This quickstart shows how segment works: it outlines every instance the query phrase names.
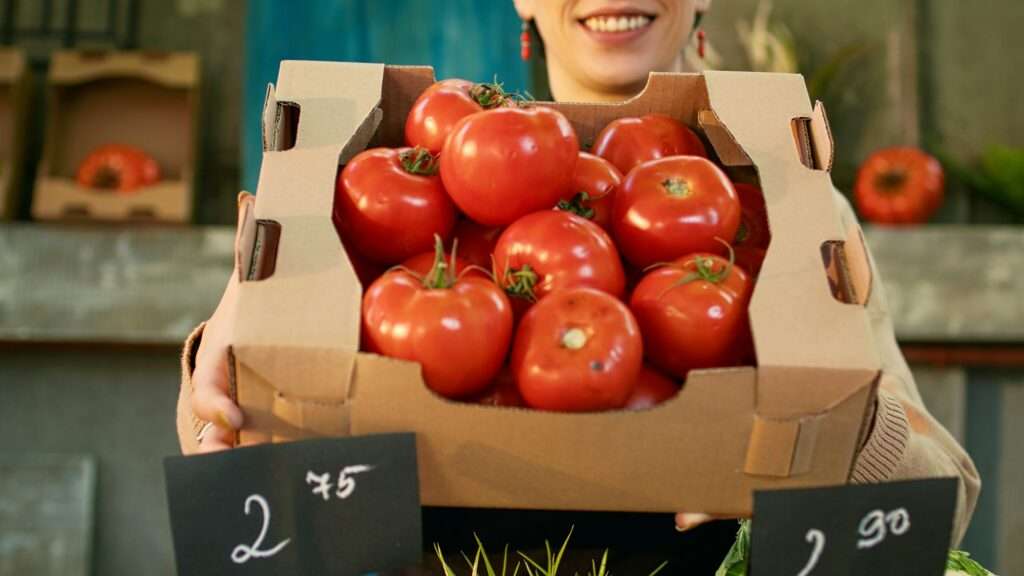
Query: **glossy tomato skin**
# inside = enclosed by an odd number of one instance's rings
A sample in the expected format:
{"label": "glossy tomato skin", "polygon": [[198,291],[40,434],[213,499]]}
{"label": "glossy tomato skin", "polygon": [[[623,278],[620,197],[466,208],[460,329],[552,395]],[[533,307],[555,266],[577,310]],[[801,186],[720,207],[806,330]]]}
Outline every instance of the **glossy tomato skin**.
{"label": "glossy tomato skin", "polygon": [[543,410],[577,412],[608,410],[622,408],[633,392],[642,363],[643,348],[637,323],[625,305],[609,294],[589,288],[575,288],[554,292],[540,300],[523,318],[516,334],[510,364],[522,397],[528,406]]}
{"label": "glossy tomato skin", "polygon": [[410,110],[405,127],[405,138],[408,146],[421,146],[436,154],[440,152],[447,136],[458,121],[467,116],[486,109],[485,105],[496,106],[503,102],[502,97],[490,87],[459,79],[450,79],[436,82],[420,95]]}
{"label": "glossy tomato skin", "polygon": [[694,156],[675,156],[647,162],[638,166],[626,176],[616,195],[613,223],[614,235],[623,254],[633,265],[643,268],[656,263],[666,263],[685,255],[700,252],[726,253],[724,243],[734,239],[740,223],[741,208],[734,187],[724,172],[708,160]]}
{"label": "glossy tomato skin", "polygon": [[611,237],[595,223],[568,212],[549,210],[533,213],[518,220],[506,229],[499,238],[494,253],[494,275],[515,301],[531,300],[524,294],[515,294],[513,274],[529,267],[537,276],[533,289],[534,299],[540,299],[551,292],[575,287],[589,287],[606,292],[616,297],[622,296],[625,288],[625,278],[621,261]]}
{"label": "glossy tomato skin", "polygon": [[728,261],[713,254],[697,254],[679,259],[671,265],[655,269],[646,275],[633,292],[630,305],[643,334],[646,355],[651,364],[674,378],[684,379],[690,370],[737,365],[749,361],[753,349],[747,310],[752,290],[752,284],[746,272],[734,266],[719,283],[701,279],[680,283],[685,277],[698,272],[698,259],[719,275],[728,265]]}
{"label": "glossy tomato skin", "polygon": [[622,174],[626,174],[638,165],[648,161],[671,156],[688,155],[707,157],[707,153],[702,141],[688,126],[666,115],[653,114],[641,117],[621,118],[610,123],[598,134],[592,149],[593,153],[610,161]]}
{"label": "glossy tomato skin", "polygon": [[80,164],[76,174],[76,181],[81,187],[116,190],[122,193],[130,193],[142,187],[153,185],[160,180],[160,169],[156,160],[139,148],[120,144],[112,144],[99,147],[90,153]]}
{"label": "glossy tomato skin", "polygon": [[449,136],[441,153],[441,174],[446,190],[462,212],[478,223],[489,226],[505,226],[528,213],[551,208],[571,191],[573,174],[579,150],[577,135],[568,121],[561,113],[549,108],[536,106],[527,108],[496,108],[465,117],[456,124]]}
{"label": "glossy tomato skin", "polygon": [[411,148],[375,148],[360,153],[349,162],[339,174],[336,185],[334,210],[335,222],[343,241],[369,260],[386,265],[398,263],[410,257],[432,250],[435,234],[447,240],[455,223],[455,210],[438,176],[409,173],[403,164],[403,155],[414,154]]}
{"label": "glossy tomato skin", "polygon": [[387,266],[371,261],[356,251],[342,239],[342,245],[357,277],[364,290],[368,287],[387,270]]}
{"label": "glossy tomato skin", "polygon": [[456,225],[452,235],[452,240],[458,242],[456,251],[459,257],[465,259],[468,263],[488,270],[492,269],[492,255],[498,238],[502,232],[502,228],[484,226],[467,219],[461,219]]}
{"label": "glossy tomato skin", "polygon": [[622,180],[622,175],[610,162],[598,156],[580,151],[574,173],[571,197],[560,199],[557,208],[568,211],[590,220],[605,230],[610,232],[615,193]]}
{"label": "glossy tomato skin", "polygon": [[512,333],[512,315],[508,300],[502,291],[488,278],[472,274],[464,276],[448,288],[425,288],[419,279],[402,270],[393,270],[380,277],[365,293],[362,308],[364,343],[369,352],[420,363],[425,383],[430,389],[447,398],[467,398],[483,392],[499,373],[507,355]]}
{"label": "glossy tomato skin", "polygon": [[483,405],[506,407],[526,407],[517,387],[511,370],[506,366],[499,374],[495,381],[480,395],[473,398],[471,402]]}
{"label": "glossy tomato skin", "polygon": [[919,149],[906,147],[880,150],[871,155],[860,168],[854,188],[854,198],[860,214],[869,221],[881,224],[904,225],[926,223],[941,206],[944,197],[945,177],[943,169],[938,160]]}
{"label": "glossy tomato skin", "polygon": [[767,216],[765,200],[760,188],[750,184],[734,182],[734,187],[737,193],[741,206],[741,224],[733,244],[736,263],[752,276],[756,277],[759,273],[769,245],[771,236]]}
{"label": "glossy tomato skin", "polygon": [[635,388],[628,400],[625,407],[631,410],[644,410],[652,408],[674,397],[679,392],[680,388],[676,383],[656,370],[645,365],[638,376]]}

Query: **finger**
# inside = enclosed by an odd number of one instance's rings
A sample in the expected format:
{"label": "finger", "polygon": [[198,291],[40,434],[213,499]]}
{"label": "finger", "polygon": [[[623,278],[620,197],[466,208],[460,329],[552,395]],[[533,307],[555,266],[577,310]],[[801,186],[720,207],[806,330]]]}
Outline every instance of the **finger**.
{"label": "finger", "polygon": [[690,530],[714,519],[711,515],[700,513],[678,513],[675,517],[676,530],[681,532]]}
{"label": "finger", "polygon": [[191,401],[194,414],[202,420],[213,422],[219,426],[233,431],[240,429],[243,423],[243,416],[240,409],[226,393],[215,387],[208,386],[194,389]]}
{"label": "finger", "polygon": [[199,453],[210,453],[229,449],[233,447],[235,431],[215,425],[211,425],[206,431],[199,444]]}
{"label": "finger", "polygon": [[193,390],[191,400],[193,413],[200,419],[213,422],[220,426],[234,430],[239,429],[243,423],[243,415],[240,409],[228,394],[229,383],[227,373],[227,356],[225,352],[203,357],[199,362],[193,375]]}

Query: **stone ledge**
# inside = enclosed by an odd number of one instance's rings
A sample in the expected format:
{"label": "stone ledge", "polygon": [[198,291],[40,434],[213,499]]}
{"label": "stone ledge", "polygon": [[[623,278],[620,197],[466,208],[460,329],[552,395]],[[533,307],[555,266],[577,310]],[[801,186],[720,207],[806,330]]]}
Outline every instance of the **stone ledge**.
{"label": "stone ledge", "polygon": [[234,227],[144,228],[64,226],[8,223],[0,226],[0,341],[166,345],[179,346],[195,325],[209,317],[219,300],[232,266]]}
{"label": "stone ledge", "polygon": [[[0,226],[0,342],[38,342],[179,345],[195,325],[207,318],[217,305],[232,265],[234,227],[152,228],[107,228],[7,223]],[[933,226],[903,230],[867,227],[865,234],[874,254],[888,294],[899,339],[903,342],[1024,344],[1024,229],[1011,227]]]}

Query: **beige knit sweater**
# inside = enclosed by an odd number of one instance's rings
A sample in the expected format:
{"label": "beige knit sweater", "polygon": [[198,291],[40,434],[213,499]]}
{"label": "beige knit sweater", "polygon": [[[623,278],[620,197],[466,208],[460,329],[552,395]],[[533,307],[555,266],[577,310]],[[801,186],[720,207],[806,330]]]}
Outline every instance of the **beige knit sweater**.
{"label": "beige knit sweater", "polygon": [[[853,469],[851,482],[866,483],[890,480],[947,477],[957,477],[959,486],[952,545],[957,546],[965,533],[976,504],[981,484],[975,465],[960,445],[926,409],[907,364],[896,342],[891,317],[873,258],[871,262],[876,288],[872,290],[868,306],[876,343],[882,360],[883,373],[878,393],[873,425],[868,430]],[[201,324],[186,341],[182,361],[182,380],[177,412],[177,425],[182,451],[187,454],[195,452],[198,446],[196,435],[203,424],[192,415],[190,404],[192,371],[203,328]],[[837,202],[843,223],[848,227],[857,221],[846,199],[836,192]]]}

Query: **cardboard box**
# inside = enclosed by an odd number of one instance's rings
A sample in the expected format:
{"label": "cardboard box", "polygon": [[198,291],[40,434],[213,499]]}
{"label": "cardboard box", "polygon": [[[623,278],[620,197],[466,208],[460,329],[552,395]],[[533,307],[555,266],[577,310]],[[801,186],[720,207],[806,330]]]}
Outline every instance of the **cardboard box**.
{"label": "cardboard box", "polygon": [[[48,76],[48,110],[45,143],[34,192],[32,214],[37,220],[78,219],[108,221],[149,221],[182,223],[191,220],[193,201],[197,144],[200,70],[197,56],[190,53],[156,53],[68,51],[53,53]],[[75,178],[79,164],[93,149],[112,143],[136,146],[154,157],[161,168],[162,181],[128,194],[85,188],[78,185]]]}
{"label": "cardboard box", "polygon": [[10,218],[16,214],[24,173],[24,166],[26,159],[26,132],[30,116],[29,107],[30,103],[31,77],[25,55],[20,51],[12,49],[0,49],[0,220]]}
{"label": "cardboard box", "polygon": [[[696,510],[725,514],[749,514],[754,489],[846,483],[876,387],[880,367],[863,302],[871,285],[859,230],[842,230],[830,181],[831,140],[822,108],[811,108],[804,82],[800,76],[718,72],[701,75],[653,74],[644,93],[622,105],[549,104],[566,114],[585,143],[613,118],[656,112],[669,114],[705,131],[720,157],[740,176],[761,178],[774,237],[750,309],[759,366],[693,372],[677,398],[649,411],[567,414],[460,404],[433,395],[422,382],[418,365],[358,352],[361,289],[330,221],[337,168],[368,145],[399,145],[405,116],[416,96],[434,80],[431,69],[320,62],[283,62],[277,86],[268,90],[264,130],[266,147],[255,204],[246,208],[238,236],[239,289],[230,346],[232,386],[247,418],[240,443],[286,441],[311,436],[416,431],[422,500],[426,505],[589,510],[659,511]],[[851,303],[838,301],[829,284],[844,287]],[[838,266],[829,282],[823,255]]]}

